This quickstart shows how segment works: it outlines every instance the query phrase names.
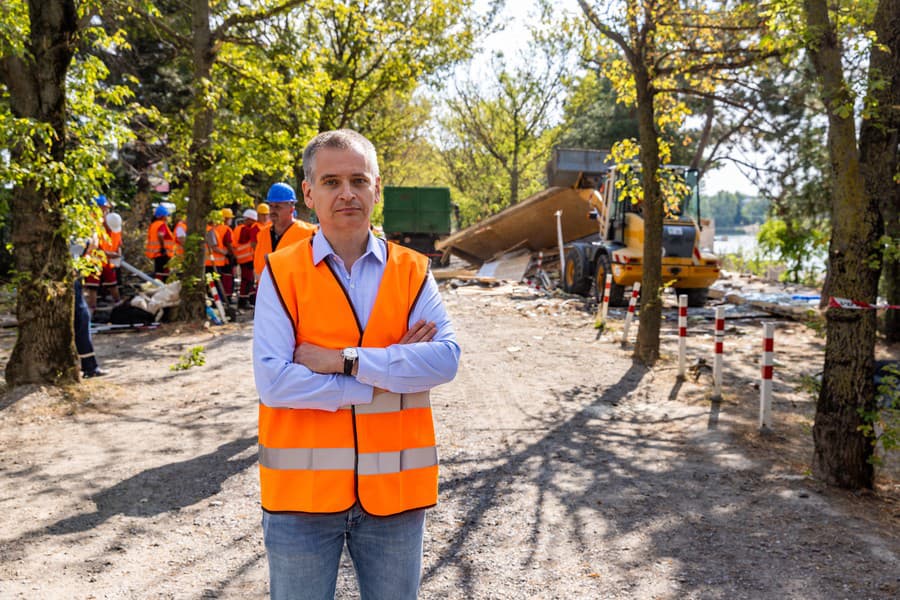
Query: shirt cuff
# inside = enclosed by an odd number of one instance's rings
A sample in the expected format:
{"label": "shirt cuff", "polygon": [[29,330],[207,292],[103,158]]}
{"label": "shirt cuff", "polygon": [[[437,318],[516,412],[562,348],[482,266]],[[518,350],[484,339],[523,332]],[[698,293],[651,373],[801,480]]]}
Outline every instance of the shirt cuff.
{"label": "shirt cuff", "polygon": [[341,406],[346,406],[360,404],[371,404],[373,397],[374,386],[366,384],[351,376],[337,375],[342,381],[342,395]]}
{"label": "shirt cuff", "polygon": [[370,348],[358,348],[358,366],[356,380],[369,386],[384,387],[383,385],[379,385],[390,376],[389,369],[389,356],[387,348]]}

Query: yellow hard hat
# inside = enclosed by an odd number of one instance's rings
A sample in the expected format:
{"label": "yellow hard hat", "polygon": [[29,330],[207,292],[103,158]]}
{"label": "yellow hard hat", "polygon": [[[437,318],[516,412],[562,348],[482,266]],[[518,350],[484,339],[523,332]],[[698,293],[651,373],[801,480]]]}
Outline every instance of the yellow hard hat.
{"label": "yellow hard hat", "polygon": [[257,213],[261,215],[266,214],[270,214],[270,209],[267,203],[260,203],[257,207]]}
{"label": "yellow hard hat", "polygon": [[234,214],[230,208],[225,207],[221,209],[221,214],[223,218],[234,218]]}

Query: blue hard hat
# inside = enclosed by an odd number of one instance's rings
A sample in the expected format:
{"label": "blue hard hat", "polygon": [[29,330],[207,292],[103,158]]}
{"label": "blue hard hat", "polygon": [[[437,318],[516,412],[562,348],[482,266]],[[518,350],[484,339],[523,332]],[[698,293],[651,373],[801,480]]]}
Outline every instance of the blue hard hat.
{"label": "blue hard hat", "polygon": [[288,184],[279,182],[274,184],[269,188],[266,199],[266,202],[270,204],[273,203],[296,202],[297,198],[294,189]]}
{"label": "blue hard hat", "polygon": [[169,214],[168,208],[161,204],[156,207],[154,214],[154,218],[167,217]]}
{"label": "blue hard hat", "polygon": [[108,205],[108,201],[106,197],[106,196],[101,194],[96,197],[95,200],[96,205],[100,207],[104,207]]}

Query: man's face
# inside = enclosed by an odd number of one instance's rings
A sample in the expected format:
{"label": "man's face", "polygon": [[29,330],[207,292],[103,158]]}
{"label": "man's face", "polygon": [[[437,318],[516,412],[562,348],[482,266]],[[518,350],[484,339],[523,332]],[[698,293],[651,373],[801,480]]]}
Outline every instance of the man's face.
{"label": "man's face", "polygon": [[364,154],[354,149],[323,148],[315,155],[314,172],[314,181],[303,181],[304,200],[307,206],[315,211],[324,234],[348,233],[368,231],[370,216],[374,206],[380,200],[380,177],[376,177]]}
{"label": "man's face", "polygon": [[293,221],[293,215],[295,206],[295,202],[275,202],[270,204],[270,213],[271,221],[277,229],[282,230],[290,226]]}

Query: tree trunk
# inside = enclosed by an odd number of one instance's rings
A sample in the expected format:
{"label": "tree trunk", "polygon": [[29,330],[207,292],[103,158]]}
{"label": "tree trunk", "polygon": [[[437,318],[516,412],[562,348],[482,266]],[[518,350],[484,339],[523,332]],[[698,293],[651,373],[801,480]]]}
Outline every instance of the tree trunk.
{"label": "tree trunk", "polygon": [[211,138],[214,128],[214,106],[209,105],[211,101],[207,96],[206,86],[210,85],[210,76],[215,55],[210,25],[209,0],[193,0],[192,37],[193,41],[194,103],[194,118],[190,153],[191,163],[189,186],[190,199],[187,209],[187,235],[183,266],[181,298],[178,315],[179,319],[189,321],[204,320],[207,290],[204,269],[204,239],[207,215],[212,207],[212,186],[208,176],[212,165]]}
{"label": "tree trunk", "polygon": [[[880,110],[875,123],[863,121],[860,142],[863,163],[873,162],[878,168],[873,172],[864,171],[869,192],[879,203],[884,231],[895,247],[884,254],[882,273],[883,290],[889,304],[900,305],[900,248],[900,191],[900,187],[891,178],[897,171],[900,119],[900,3],[881,1],[878,7],[874,26],[879,43],[888,47],[888,53],[873,45],[870,72],[888,86],[873,90],[872,95],[877,99]],[[884,333],[888,343],[900,342],[900,310],[886,310],[884,316]]]}
{"label": "tree trunk", "polygon": [[[12,242],[14,246],[14,267],[16,272],[18,336],[6,368],[6,380],[10,386],[31,383],[57,384],[77,382],[79,378],[79,362],[74,343],[73,317],[74,313],[73,277],[67,241],[63,236],[63,221],[60,192],[31,178],[14,188],[11,208]],[[73,0],[42,0],[29,2],[30,31],[25,57],[6,56],[0,63],[0,71],[9,91],[10,108],[15,116],[50,125],[56,134],[48,148],[37,134],[30,140],[37,152],[47,152],[53,162],[63,162],[65,155],[66,125],[65,78],[73,55],[77,24],[76,9]],[[22,146],[11,148],[13,162],[23,159]]]}
{"label": "tree trunk", "polygon": [[[828,289],[836,296],[871,302],[875,301],[879,272],[877,257],[880,220],[876,205],[867,192],[857,151],[855,128],[852,116],[841,116],[840,109],[852,102],[843,79],[840,44],[830,22],[825,0],[805,0],[806,17],[810,35],[810,54],[822,87],[822,96],[828,116],[828,147],[835,179],[831,218],[832,234],[829,252]],[[864,422],[860,412],[871,412],[874,405],[874,371],[875,311],[838,309],[826,311],[827,337],[823,378],[817,406],[813,435],[815,447],[813,461],[813,474],[830,484],[851,488],[871,488],[874,483],[874,469],[869,460],[873,452],[873,442],[859,429]]]}
{"label": "tree trunk", "polygon": [[639,327],[634,359],[647,366],[652,366],[659,357],[659,336],[662,308],[661,290],[663,207],[660,186],[656,176],[659,168],[659,150],[658,135],[655,124],[654,97],[646,65],[633,65],[637,95],[637,110],[640,144],[640,155],[643,199],[642,214],[644,220],[643,271],[640,298]]}

